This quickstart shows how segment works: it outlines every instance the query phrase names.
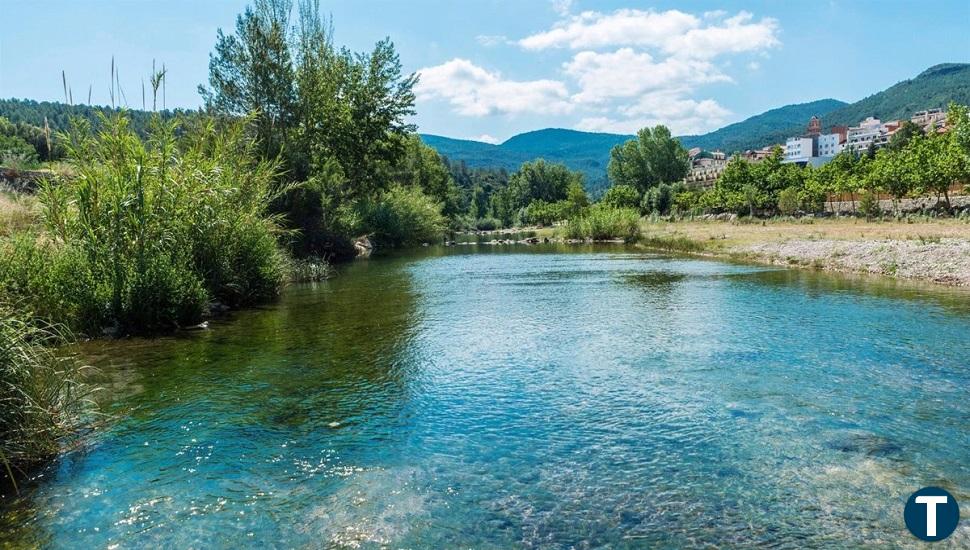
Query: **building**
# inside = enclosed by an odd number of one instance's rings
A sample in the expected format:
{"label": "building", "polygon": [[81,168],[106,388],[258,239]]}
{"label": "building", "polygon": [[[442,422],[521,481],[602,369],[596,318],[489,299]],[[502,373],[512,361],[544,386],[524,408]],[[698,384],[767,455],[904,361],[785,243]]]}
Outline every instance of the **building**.
{"label": "building", "polygon": [[914,123],[918,125],[926,131],[930,129],[931,127],[935,129],[945,124],[947,113],[941,109],[937,108],[916,112],[910,120]]}
{"label": "building", "polygon": [[810,137],[813,136],[817,136],[821,134],[821,119],[816,116],[812,116],[809,122],[806,135]]}
{"label": "building", "polygon": [[816,140],[812,137],[791,137],[786,140],[784,155],[785,162],[803,162],[812,157],[817,156],[816,152]]}
{"label": "building", "polygon": [[744,159],[750,162],[759,162],[770,156],[776,148],[783,147],[780,145],[770,145],[760,149],[754,150],[746,150],[741,155]]}
{"label": "building", "polygon": [[684,181],[689,184],[698,184],[705,187],[713,184],[723,171],[727,164],[726,154],[720,151],[704,152],[696,148],[689,151],[691,166],[687,176]]}
{"label": "building", "polygon": [[822,134],[817,137],[817,156],[822,157],[831,157],[836,155],[843,151],[845,146],[845,139],[844,134],[833,132],[834,133]]}
{"label": "building", "polygon": [[845,149],[851,151],[859,153],[865,152],[881,135],[885,133],[885,129],[881,121],[873,117],[868,117],[857,126],[848,128]]}

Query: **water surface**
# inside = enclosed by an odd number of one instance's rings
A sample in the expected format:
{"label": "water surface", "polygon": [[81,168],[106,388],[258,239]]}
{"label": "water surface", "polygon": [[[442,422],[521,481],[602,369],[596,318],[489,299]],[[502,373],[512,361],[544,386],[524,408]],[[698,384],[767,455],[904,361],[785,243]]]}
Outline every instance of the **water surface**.
{"label": "water surface", "polygon": [[404,547],[419,548],[775,546],[781,547],[916,546],[902,523],[902,504],[912,491],[927,484],[945,487],[965,505],[961,529],[942,546],[970,546],[966,514],[970,504],[970,300],[967,295],[809,273],[653,255],[618,247],[587,248],[490,246],[479,248],[427,249],[407,255],[354,262],[329,282],[290,288],[278,304],[213,322],[209,331],[150,341],[98,342],[85,349],[104,377],[103,407],[117,418],[83,450],[69,454],[1,513],[0,543],[63,547]]}

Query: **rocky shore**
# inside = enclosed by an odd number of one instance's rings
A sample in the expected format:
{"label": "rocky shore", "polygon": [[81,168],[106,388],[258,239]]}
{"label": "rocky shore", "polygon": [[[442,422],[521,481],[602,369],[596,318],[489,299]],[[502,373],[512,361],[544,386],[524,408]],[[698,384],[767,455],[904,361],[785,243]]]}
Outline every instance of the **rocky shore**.
{"label": "rocky shore", "polygon": [[776,265],[799,266],[832,271],[875,274],[905,279],[919,280],[954,286],[970,286],[970,241],[956,238],[932,239],[917,240],[817,240],[795,239],[786,241],[757,243],[726,249],[727,255]]}

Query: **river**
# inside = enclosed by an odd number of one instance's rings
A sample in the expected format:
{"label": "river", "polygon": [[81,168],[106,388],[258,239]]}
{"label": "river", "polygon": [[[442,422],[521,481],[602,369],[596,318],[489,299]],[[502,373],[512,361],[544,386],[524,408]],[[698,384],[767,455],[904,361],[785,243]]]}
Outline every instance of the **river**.
{"label": "river", "polygon": [[970,302],[966,291],[907,286],[890,282],[658,255],[621,246],[538,246],[431,247],[405,254],[354,261],[328,282],[290,287],[278,303],[212,321],[209,330],[159,339],[88,343],[82,351],[100,371],[100,406],[111,418],[82,448],[67,454],[0,512],[0,544],[59,547],[320,547],[503,548],[771,546],[794,548],[917,544],[902,523],[902,505],[911,492],[925,484],[946,487],[964,506],[964,521],[946,545],[970,545]]}

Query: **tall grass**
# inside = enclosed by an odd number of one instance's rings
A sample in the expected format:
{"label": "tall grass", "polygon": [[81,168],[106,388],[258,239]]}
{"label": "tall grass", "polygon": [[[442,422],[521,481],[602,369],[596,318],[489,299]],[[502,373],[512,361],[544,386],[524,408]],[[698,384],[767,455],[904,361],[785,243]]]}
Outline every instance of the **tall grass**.
{"label": "tall grass", "polygon": [[278,164],[259,160],[243,120],[216,125],[213,121],[204,121],[191,128],[182,128],[177,121],[152,117],[148,139],[140,140],[124,114],[103,116],[96,131],[85,120],[73,120],[72,130],[62,138],[75,171],[72,178],[53,178],[42,185],[38,198],[46,231],[20,236],[0,246],[0,285],[49,321],[62,322],[90,335],[97,335],[106,328],[122,333],[154,332],[199,323],[212,300],[235,306],[249,304],[276,296],[284,281],[286,260],[277,243],[278,220],[264,210],[282,189],[273,188]]}
{"label": "tall grass", "polygon": [[79,381],[80,367],[73,356],[57,351],[56,347],[66,342],[69,336],[57,328],[30,320],[7,305],[0,304],[0,492],[8,485],[17,490],[17,480],[32,466],[57,454],[63,438],[73,433],[81,419],[89,389]]}
{"label": "tall grass", "polygon": [[587,209],[582,213],[569,219],[566,225],[565,232],[567,239],[587,239],[598,240],[621,239],[630,242],[637,240],[640,234],[639,222],[640,218],[639,213],[633,208],[616,207],[606,204],[597,204]]}

